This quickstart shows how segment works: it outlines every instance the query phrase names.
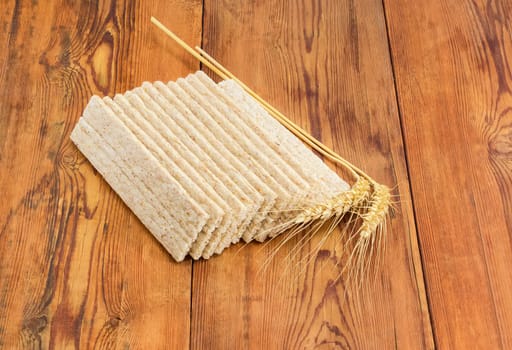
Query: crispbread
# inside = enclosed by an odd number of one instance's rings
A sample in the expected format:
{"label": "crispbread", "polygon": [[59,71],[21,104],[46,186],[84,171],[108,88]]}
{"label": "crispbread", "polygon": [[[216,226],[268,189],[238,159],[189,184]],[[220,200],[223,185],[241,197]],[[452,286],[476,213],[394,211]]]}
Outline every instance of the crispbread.
{"label": "crispbread", "polygon": [[[220,151],[231,163],[235,164],[237,168],[250,182],[260,193],[264,195],[267,204],[276,200],[277,195],[266,182],[276,182],[269,177],[268,180],[260,177],[254,173],[254,169],[249,167],[245,160],[247,154],[235,143],[231,144],[233,138],[229,137],[223,139],[221,135],[213,132],[209,128],[208,122],[215,123],[202,108],[193,100],[175,83],[169,83],[168,88],[164,94],[168,97],[172,98],[172,103],[182,109],[182,113],[186,114],[188,119],[194,122],[194,128],[199,131],[208,141],[210,146]],[[266,205],[265,210],[260,212],[261,217],[255,217],[249,228],[248,232],[260,226],[261,218],[266,219],[268,210]],[[255,163],[254,167],[261,167]],[[215,250],[219,253],[219,248]]]}
{"label": "crispbread", "polygon": [[78,148],[121,198],[124,202],[150,231],[153,235],[173,257],[177,261],[182,261],[188,252],[191,245],[181,238],[186,236],[181,224],[174,219],[161,205],[158,201],[154,201],[148,188],[132,174],[131,167],[121,160],[118,154],[82,117],[71,134],[71,138]]}
{"label": "crispbread", "polygon": [[238,106],[247,112],[247,117],[245,119],[258,134],[258,135],[266,140],[268,144],[285,157],[290,160],[294,167],[303,177],[321,185],[331,195],[348,190],[351,187],[344,181],[333,171],[301,141],[268,113],[261,105],[243,90],[237,83],[232,80],[220,81],[218,85],[226,94],[235,100]]}
{"label": "crispbread", "polygon": [[[197,260],[200,256],[206,259],[242,238],[247,242],[255,239],[260,241],[280,233],[301,220],[314,220],[317,214],[308,214],[306,219],[296,216],[310,206],[314,213],[324,205],[330,205],[333,197],[341,200],[350,195],[348,185],[297,138],[267,113],[258,102],[233,81],[226,81],[216,84],[203,73],[198,72],[176,82],[147,84],[112,99],[93,97],[72,134],[73,140],[112,187],[177,261],[183,260],[187,253]],[[320,212],[322,219],[331,216],[330,211]],[[358,198],[367,195],[365,191]]]}
{"label": "crispbread", "polygon": [[[193,86],[185,79],[179,78],[177,83],[187,95],[181,94],[181,99],[189,102],[191,108],[195,108],[195,114],[199,116],[206,127],[207,127],[219,138],[225,140],[229,150],[245,161],[247,165],[275,191],[279,195],[275,206],[269,217],[273,219],[283,216],[291,206],[295,207],[296,197],[300,192],[300,187],[283,174],[281,170],[275,165],[279,161],[273,158],[263,143],[255,145],[251,137],[251,133],[244,128],[233,115],[233,111],[218,104],[216,98],[214,98],[206,92],[204,96]],[[267,230],[271,224],[270,221],[261,226],[254,234]],[[249,238],[250,241],[254,236]]]}
{"label": "crispbread", "polygon": [[[221,175],[228,176],[248,197],[252,201],[256,204],[259,210],[254,216],[249,227],[256,226],[265,218],[268,211],[274,204],[276,195],[258,178],[251,172],[247,168],[241,161],[225,150],[225,146],[210,133],[206,130],[201,130],[202,124],[198,122],[186,105],[179,100],[166,85],[160,82],[155,82],[152,96],[157,102],[173,116],[173,121],[169,120],[170,118],[163,120],[170,127],[175,127],[175,123],[186,132],[190,137],[186,144],[198,151],[198,147],[202,150],[198,154],[206,154],[208,157],[202,159],[210,165],[216,164],[218,167],[208,167],[214,170],[219,169]],[[207,248],[207,253],[212,254],[217,246],[212,241]],[[147,91],[150,92],[153,86]]]}
{"label": "crispbread", "polygon": [[183,239],[190,245],[196,238],[210,216],[187,194],[179,183],[163,168],[149,151],[142,146],[129,129],[121,123],[99,97],[93,97],[83,113],[83,117],[98,133],[105,140],[116,150],[121,159],[129,165],[139,181],[146,185],[153,195],[176,220],[181,223],[182,228],[186,235]]}
{"label": "crispbread", "polygon": [[[313,204],[329,202],[331,198],[336,196],[340,193],[349,190],[350,186],[344,181],[307,147],[279,122],[269,115],[267,111],[255,100],[242,89],[237,83],[232,80],[225,80],[218,84],[219,88],[236,101],[237,106],[247,112],[245,120],[258,134],[262,138],[284,158],[289,160],[289,163],[305,178],[311,183],[313,189],[305,200],[305,203]],[[280,230],[269,231],[269,236],[272,237]]]}
{"label": "crispbread", "polygon": [[[279,222],[284,222],[290,220],[290,218],[297,214],[297,209],[303,205],[304,201],[310,199],[308,196],[311,192],[316,193],[317,191],[312,190],[309,182],[293,167],[288,163],[288,159],[280,154],[270,145],[266,143],[267,140],[259,133],[257,128],[247,122],[248,116],[246,111],[238,107],[235,101],[221,90],[202,70],[190,75],[185,79],[198,93],[212,104],[230,123],[237,130],[242,134],[245,140],[250,140],[259,154],[265,155],[271,161],[272,166],[267,168],[278,181],[291,193],[299,193],[300,195],[294,196],[289,206],[284,211],[275,213],[275,217],[279,219],[274,223],[262,226],[260,232],[255,235],[255,239],[259,241],[265,240],[272,229],[272,227],[279,226]],[[228,130],[227,132],[232,134],[234,129]],[[291,181],[295,185],[290,185]]]}
{"label": "crispbread", "polygon": [[[173,157],[179,157],[181,166],[189,173],[200,179],[208,187],[207,194],[228,214],[230,225],[226,225],[226,229],[217,231],[213,233],[213,237],[226,235],[240,228],[248,213],[248,210],[210,171],[197,157],[186,148],[180,140],[183,134],[175,135],[171,132],[161,120],[169,117],[165,111],[141,88],[137,88],[131,93],[126,93],[126,100],[132,108],[142,111],[144,117],[158,134],[153,137],[160,140],[162,148],[167,148],[167,152]],[[208,240],[197,246],[192,245],[191,255],[195,258],[200,257],[206,245],[212,237],[208,237]],[[122,103],[122,95],[117,103]],[[126,108],[130,109],[127,104]]]}
{"label": "crispbread", "polygon": [[[201,178],[195,169],[190,167],[183,158],[174,152],[170,152],[170,147],[164,143],[159,135],[149,123],[148,112],[143,105],[136,106],[139,108],[132,108],[122,95],[115,95],[115,101],[106,96],[103,100],[112,110],[115,114],[130,130],[137,138],[151,153],[160,163],[182,186],[187,192],[197,203],[201,203],[202,208],[210,215],[210,219],[200,233],[192,245],[190,255],[195,259],[199,258],[204,247],[207,243],[213,231],[217,230],[224,232],[231,228],[231,214],[226,212],[218,205],[218,201],[222,201],[208,183]],[[127,92],[126,95],[132,94],[131,92]]]}

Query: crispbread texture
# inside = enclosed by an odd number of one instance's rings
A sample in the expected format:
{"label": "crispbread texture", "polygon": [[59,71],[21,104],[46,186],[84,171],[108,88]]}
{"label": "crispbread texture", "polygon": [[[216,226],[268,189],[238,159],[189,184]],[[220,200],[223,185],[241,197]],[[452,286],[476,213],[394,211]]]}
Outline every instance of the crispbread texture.
{"label": "crispbread texture", "polygon": [[[258,135],[267,141],[267,144],[277,151],[282,157],[287,159],[293,163],[293,167],[304,177],[314,182],[320,192],[334,194],[346,191],[350,188],[347,182],[340,178],[337,173],[332,170],[313,152],[300,140],[269,114],[259,103],[240,87],[237,83],[232,80],[220,81],[218,85],[237,105],[247,113],[244,119],[253,129]],[[321,189],[331,189],[331,191],[321,191]],[[203,77],[204,73],[198,76]]]}
{"label": "crispbread texture", "polygon": [[[168,112],[167,117],[162,119],[167,126],[178,134],[182,135],[184,142],[190,147],[194,154],[201,158],[208,166],[210,170],[217,172],[218,176],[228,183],[234,183],[233,191],[237,193],[243,192],[242,199],[252,206],[251,215],[246,221],[253,223],[258,220],[264,219],[264,214],[273,203],[275,197],[264,197],[259,193],[263,193],[260,189],[265,187],[261,180],[252,174],[242,162],[224,149],[222,144],[206,131],[188,108],[186,104],[182,101],[164,84],[156,82],[153,87],[145,85],[144,89],[162,108]],[[222,237],[218,235],[212,238],[206,247],[203,257],[212,255]],[[242,226],[241,233],[245,230]]]}
{"label": "crispbread texture", "polygon": [[[273,222],[264,223],[254,236],[248,238],[248,240],[255,239],[261,242],[265,240],[274,227],[279,227],[281,223],[288,221],[296,214],[299,206],[302,207],[305,200],[315,192],[311,187],[309,181],[300,174],[300,169],[294,169],[295,164],[274,149],[268,141],[250,121],[251,115],[245,110],[239,107],[236,101],[228,95],[221,89],[209,78],[202,72],[200,71],[187,77],[187,81],[206,99],[216,106],[218,110],[222,110],[225,117],[236,130],[238,130],[244,139],[250,140],[253,143],[247,148],[256,156],[261,155],[271,164],[266,168],[279,183],[290,199],[286,206],[275,208],[273,214]],[[261,157],[258,161],[262,162]]]}
{"label": "crispbread texture", "polygon": [[[179,78],[176,83],[170,83],[169,86],[173,86],[176,92],[180,98],[186,101],[191,109],[202,125],[201,129],[208,129],[218,140],[222,140],[228,151],[235,155],[238,159],[242,159],[256,176],[261,179],[271,190],[277,194],[275,205],[263,223],[260,227],[266,227],[269,221],[274,219],[280,212],[285,212],[290,204],[295,193],[289,188],[294,185],[290,182],[286,182],[287,178],[279,175],[279,171],[275,169],[274,165],[267,156],[254,146],[251,141],[244,138],[234,126],[230,122],[226,120],[226,114],[220,114],[218,110],[207,100],[199,95],[188,83],[185,79]],[[221,242],[220,250],[225,247],[224,242]],[[244,238],[246,241],[250,241],[254,237]]]}
{"label": "crispbread texture", "polygon": [[[173,135],[161,120],[167,116],[167,112],[160,107],[142,88],[133,89],[133,94],[127,93],[127,100],[130,100],[133,108],[144,111],[145,118],[150,122],[154,132],[153,138],[158,141],[162,149],[164,149],[168,155],[176,160],[177,164],[181,167],[195,179],[199,187],[204,189],[208,198],[212,199],[225,213],[226,221],[223,227],[221,226],[212,234],[224,236],[238,230],[247,216],[248,210],[225,186],[218,178],[214,176],[204,164],[200,162],[196,155],[187,150],[180,140],[182,138],[182,134]],[[191,252],[192,257],[197,258],[201,256],[207,243],[209,242],[212,235],[208,235],[201,243],[196,245],[200,241],[199,237],[192,247]],[[118,97],[120,102],[123,96]]]}
{"label": "crispbread texture", "polygon": [[[269,220],[269,212],[274,208],[274,204],[287,200],[279,197],[275,190],[282,191],[271,176],[267,172],[262,165],[255,162],[235,140],[236,136],[232,136],[226,133],[219,127],[206,110],[192,98],[177,83],[171,82],[167,85],[168,90],[162,89],[164,95],[172,100],[176,105],[187,117],[189,121],[194,127],[210,144],[209,148],[218,149],[243,175],[238,176],[245,176],[253,187],[264,197],[265,205],[259,216],[254,218],[249,231],[251,231],[258,228],[262,220]],[[214,244],[208,247],[212,252],[220,250]],[[223,248],[222,242],[218,245]]]}

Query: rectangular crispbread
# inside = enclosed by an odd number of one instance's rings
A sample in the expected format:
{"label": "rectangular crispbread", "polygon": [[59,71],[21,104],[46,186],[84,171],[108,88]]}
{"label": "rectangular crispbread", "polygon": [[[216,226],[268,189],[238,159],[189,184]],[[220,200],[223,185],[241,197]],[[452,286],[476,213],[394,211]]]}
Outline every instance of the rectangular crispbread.
{"label": "rectangular crispbread", "polygon": [[[190,255],[196,259],[200,257],[202,250],[207,243],[211,235],[214,230],[225,232],[231,229],[231,214],[225,213],[218,203],[223,200],[211,188],[209,184],[201,178],[195,169],[190,167],[183,158],[171,150],[168,144],[164,143],[158,133],[149,123],[149,111],[145,109],[144,105],[131,106],[123,95],[115,95],[115,101],[107,97],[102,100],[113,110],[116,115],[130,130],[137,138],[151,153],[160,163],[183,187],[187,192],[210,216],[209,220],[194,242],[191,248]],[[127,92],[126,97],[133,93]]]}
{"label": "rectangular crispbread", "polygon": [[190,242],[194,242],[198,234],[204,226],[209,217],[199,204],[192,199],[178,182],[165,170],[148,150],[144,148],[128,128],[123,125],[100,98],[92,98],[84,111],[83,117],[118,153],[122,160],[131,166],[133,171],[138,175],[138,181],[142,181],[152,192],[155,197],[182,225],[183,229],[186,233]]}
{"label": "rectangular crispbread", "polygon": [[70,136],[72,140],[91,163],[139,219],[151,232],[155,237],[173,257],[177,261],[182,261],[188,253],[192,242],[185,232],[182,224],[163,207],[159,201],[155,201],[152,193],[134,174],[131,167],[122,160],[117,151],[112,148],[82,117]]}
{"label": "rectangular crispbread", "polygon": [[227,131],[228,133],[237,130],[242,134],[245,140],[249,140],[253,145],[249,145],[248,149],[258,150],[252,154],[264,155],[269,160],[271,165],[267,169],[283,186],[290,193],[296,194],[290,198],[292,198],[288,206],[284,208],[281,212],[277,211],[274,213],[275,221],[267,225],[263,224],[260,230],[255,236],[255,240],[262,241],[266,239],[272,228],[280,223],[288,220],[297,213],[310,193],[315,191],[311,190],[309,182],[300,175],[276,150],[266,143],[266,139],[261,137],[253,127],[247,123],[248,116],[246,111],[238,107],[236,103],[205,74],[201,70],[196,73],[189,75],[186,79],[202,97],[209,101],[220,113],[214,114],[218,117],[225,118],[233,128]]}
{"label": "rectangular crispbread", "polygon": [[242,239],[247,242],[253,240],[262,241],[282,232],[305,207],[328,202],[334,197],[350,189],[349,185],[344,181],[301,141],[268,113],[263,106],[234,81],[226,80],[217,84],[201,71],[167,84],[160,82],[148,83],[113,98],[92,96],[70,138],[140,220],[177,261],[183,260],[188,253],[194,260],[201,257],[207,259]]}
{"label": "rectangular crispbread", "polygon": [[[252,143],[239,135],[235,128],[223,119],[221,114],[207,101],[200,96],[188,83],[186,80],[179,78],[176,83],[170,83],[169,85],[180,98],[180,100],[184,101],[193,114],[202,125],[202,130],[207,129],[214,135],[217,140],[221,140],[227,150],[235,157],[242,160],[249,169],[259,178],[264,181],[271,190],[277,194],[276,203],[272,211],[267,217],[266,221],[272,220],[277,211],[281,211],[285,210],[290,202],[292,197],[295,193],[288,188],[294,185],[285,181],[282,177],[278,177],[274,172],[270,173],[274,168],[270,160],[263,154],[259,153]],[[218,253],[230,242],[230,238],[226,237],[215,251]],[[260,227],[256,227],[256,232],[258,231]],[[248,242],[253,238],[249,237]]]}

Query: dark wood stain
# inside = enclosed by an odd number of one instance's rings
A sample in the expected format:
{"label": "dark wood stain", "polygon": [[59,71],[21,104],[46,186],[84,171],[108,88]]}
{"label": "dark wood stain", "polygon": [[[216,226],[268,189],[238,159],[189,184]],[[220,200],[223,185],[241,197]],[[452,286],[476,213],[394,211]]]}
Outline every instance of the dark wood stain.
{"label": "dark wood stain", "polygon": [[19,23],[19,19],[21,7],[21,1],[17,0],[16,0],[14,6],[12,17],[10,21],[10,27],[8,35],[9,39],[9,42],[8,40],[10,46],[15,42],[17,34],[18,34]]}

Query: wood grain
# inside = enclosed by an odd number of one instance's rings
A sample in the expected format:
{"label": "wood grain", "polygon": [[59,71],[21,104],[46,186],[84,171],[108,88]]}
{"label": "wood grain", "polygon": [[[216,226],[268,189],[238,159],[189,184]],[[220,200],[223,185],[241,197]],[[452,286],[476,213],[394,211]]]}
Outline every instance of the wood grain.
{"label": "wood grain", "polygon": [[381,181],[393,185],[397,183],[402,200],[399,216],[393,220],[385,264],[368,293],[357,298],[349,291],[346,297],[343,281],[331,283],[339,272],[340,247],[335,236],[328,240],[303,271],[298,267],[286,271],[287,262],[295,263],[313,253],[321,237],[316,236],[300,250],[296,260],[287,257],[294,245],[286,244],[266,271],[258,273],[261,265],[278,244],[274,242],[262,247],[252,244],[242,249],[232,248],[210,261],[193,264],[192,348],[235,349],[299,349],[322,348],[385,349],[394,348],[415,349],[432,348],[433,344],[409,194],[402,142],[393,84],[382,4],[374,0],[340,2],[322,1],[205,1],[203,37],[204,47],[237,75],[298,123],[310,130],[312,134],[373,174]]}
{"label": "wood grain", "polygon": [[198,64],[174,48],[149,25],[149,15],[158,13],[162,20],[172,21],[174,29],[189,42],[200,44],[202,7],[201,1],[152,1],[141,3],[133,1],[109,1],[75,2],[53,0],[49,1],[3,1],[0,21],[0,170],[0,348],[114,348],[187,348],[189,344],[191,263],[175,264],[172,260],[70,142],[69,134],[91,94],[113,94],[140,84],[143,80],[174,79],[198,68]]}
{"label": "wood grain", "polygon": [[512,6],[510,1],[460,1],[437,0],[423,2],[385,1],[390,33],[391,44],[410,168],[412,186],[436,341],[440,349],[512,349],[512,275],[509,270],[512,259],[512,42]]}

